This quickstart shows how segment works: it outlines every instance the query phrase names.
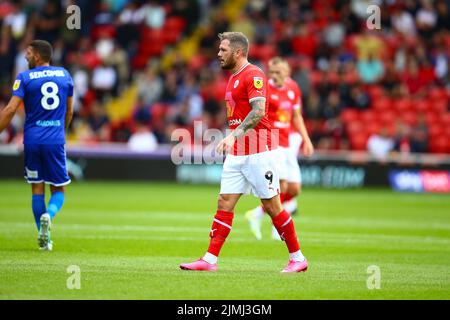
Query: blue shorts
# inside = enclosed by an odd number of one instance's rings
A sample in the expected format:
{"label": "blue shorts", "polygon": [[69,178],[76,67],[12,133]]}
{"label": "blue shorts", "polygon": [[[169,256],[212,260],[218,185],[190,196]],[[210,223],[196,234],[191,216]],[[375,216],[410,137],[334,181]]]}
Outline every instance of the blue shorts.
{"label": "blue shorts", "polygon": [[63,186],[69,184],[71,181],[66,169],[66,159],[65,144],[54,144],[50,145],[40,144],[26,144],[24,147],[24,176],[28,183],[40,183],[44,182],[56,186]]}

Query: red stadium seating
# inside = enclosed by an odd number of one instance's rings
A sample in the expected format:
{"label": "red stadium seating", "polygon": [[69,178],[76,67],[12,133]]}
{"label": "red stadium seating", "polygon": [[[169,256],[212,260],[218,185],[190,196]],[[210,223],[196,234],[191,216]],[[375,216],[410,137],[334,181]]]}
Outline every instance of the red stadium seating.
{"label": "red stadium seating", "polygon": [[365,132],[360,132],[350,136],[350,144],[353,150],[363,151],[368,149],[367,148],[368,134]]}
{"label": "red stadium seating", "polygon": [[429,126],[428,130],[429,132],[430,139],[433,140],[439,137],[445,136],[445,132],[444,127],[438,124],[434,124],[434,125]]}
{"label": "red stadium seating", "polygon": [[390,99],[385,97],[374,101],[373,104],[373,108],[376,110],[382,111],[389,110],[392,108],[392,103]]}
{"label": "red stadium seating", "polygon": [[435,99],[431,102],[431,106],[433,110],[441,114],[445,113],[447,111],[448,105],[447,98],[442,98],[438,99]]}
{"label": "red stadium seating", "polygon": [[433,153],[449,153],[450,151],[450,142],[448,138],[448,136],[441,136],[443,135],[432,138],[431,137],[429,150]]}
{"label": "red stadium seating", "polygon": [[412,109],[419,113],[422,112],[426,112],[427,110],[431,110],[430,100],[424,99],[422,100],[416,100],[412,101]]}
{"label": "red stadium seating", "polygon": [[379,100],[384,95],[384,91],[382,87],[377,85],[376,85],[368,87],[368,91],[369,95],[373,101]]}
{"label": "red stadium seating", "polygon": [[185,18],[180,17],[176,16],[172,16],[167,18],[163,27],[163,29],[167,32],[175,32],[179,33],[182,32],[182,31],[186,25],[187,24]]}
{"label": "red stadium seating", "polygon": [[389,125],[395,122],[396,118],[397,117],[395,112],[391,110],[385,110],[387,111],[378,112],[378,117],[380,121],[384,124]]}
{"label": "red stadium seating", "polygon": [[356,109],[347,108],[342,111],[340,116],[342,120],[344,123],[348,123],[358,121],[359,117],[359,111],[355,110]]}
{"label": "red stadium seating", "polygon": [[368,111],[361,112],[360,119],[367,124],[367,123],[376,122],[377,122],[379,117],[378,118],[379,113],[375,111],[371,110],[366,110]]}
{"label": "red stadium seating", "polygon": [[413,111],[406,111],[399,114],[401,120],[407,124],[411,126],[414,126],[417,122],[417,113]]}
{"label": "red stadium seating", "polygon": [[400,113],[403,112],[411,110],[412,108],[411,100],[407,98],[403,98],[393,102],[393,108]]}

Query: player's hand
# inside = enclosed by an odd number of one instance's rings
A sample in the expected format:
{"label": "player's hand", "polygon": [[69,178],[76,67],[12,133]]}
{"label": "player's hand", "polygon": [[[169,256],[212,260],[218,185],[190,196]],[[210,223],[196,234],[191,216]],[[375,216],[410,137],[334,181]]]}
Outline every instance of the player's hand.
{"label": "player's hand", "polygon": [[232,134],[230,134],[222,140],[219,143],[216,148],[216,151],[221,154],[231,151],[236,139],[234,135]]}
{"label": "player's hand", "polygon": [[312,143],[308,138],[307,141],[306,139],[302,145],[302,153],[307,157],[309,157],[313,155],[314,153],[314,147]]}

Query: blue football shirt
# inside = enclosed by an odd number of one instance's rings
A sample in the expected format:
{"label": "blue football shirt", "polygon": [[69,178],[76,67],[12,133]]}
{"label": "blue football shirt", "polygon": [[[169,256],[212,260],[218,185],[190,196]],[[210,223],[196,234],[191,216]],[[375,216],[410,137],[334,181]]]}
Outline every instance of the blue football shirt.
{"label": "blue football shirt", "polygon": [[13,95],[22,98],[24,102],[26,118],[24,128],[24,144],[65,144],[65,118],[67,107],[67,97],[73,96],[73,81],[68,71],[62,67],[48,66],[41,66],[23,72],[18,75],[13,86]]}

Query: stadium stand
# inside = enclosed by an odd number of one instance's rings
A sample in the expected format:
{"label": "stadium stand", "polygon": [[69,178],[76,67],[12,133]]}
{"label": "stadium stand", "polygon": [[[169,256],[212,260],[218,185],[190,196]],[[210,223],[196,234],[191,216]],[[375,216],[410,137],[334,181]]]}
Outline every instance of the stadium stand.
{"label": "stadium stand", "polygon": [[[12,82],[16,74],[27,67],[23,58],[25,45],[32,37],[50,40],[55,48],[54,64],[63,65],[71,71],[75,82],[76,100],[75,115],[70,136],[72,141],[94,143],[104,141],[126,142],[143,122],[161,143],[170,143],[170,134],[177,126],[193,130],[193,120],[204,120],[204,128],[226,128],[223,101],[226,76],[217,63],[217,33],[231,29],[246,32],[252,43],[249,59],[265,68],[268,60],[275,55],[286,56],[292,65],[292,76],[302,88],[304,113],[314,144],[318,149],[335,150],[367,150],[368,139],[386,129],[394,142],[394,151],[410,152],[450,153],[449,65],[450,29],[449,2],[444,0],[428,1],[371,1],[381,7],[381,25],[379,31],[366,28],[367,0],[307,0],[191,1],[97,0],[61,1],[44,0],[36,1],[3,1],[0,5],[1,40],[0,45],[0,108],[8,102]],[[64,8],[71,4],[80,5],[82,13],[81,30],[71,31],[64,28],[66,14]],[[0,143],[20,143],[23,114],[15,119],[9,130],[0,137]]]}

